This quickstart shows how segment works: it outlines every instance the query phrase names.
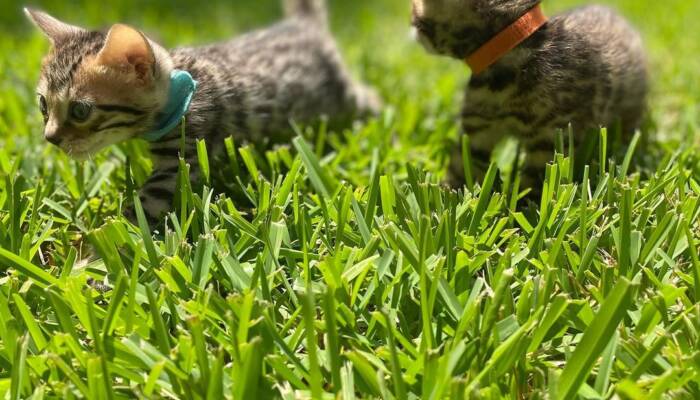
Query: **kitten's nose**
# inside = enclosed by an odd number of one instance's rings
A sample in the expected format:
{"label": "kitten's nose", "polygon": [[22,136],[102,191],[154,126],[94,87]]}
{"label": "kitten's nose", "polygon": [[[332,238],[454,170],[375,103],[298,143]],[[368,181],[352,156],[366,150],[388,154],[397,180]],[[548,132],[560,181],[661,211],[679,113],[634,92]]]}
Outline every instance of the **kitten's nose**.
{"label": "kitten's nose", "polygon": [[61,138],[58,134],[54,133],[45,133],[45,139],[49,142],[57,146],[61,143],[62,139]]}
{"label": "kitten's nose", "polygon": [[44,136],[47,141],[57,146],[62,142],[61,128],[59,123],[55,118],[50,117],[47,121],[44,130]]}

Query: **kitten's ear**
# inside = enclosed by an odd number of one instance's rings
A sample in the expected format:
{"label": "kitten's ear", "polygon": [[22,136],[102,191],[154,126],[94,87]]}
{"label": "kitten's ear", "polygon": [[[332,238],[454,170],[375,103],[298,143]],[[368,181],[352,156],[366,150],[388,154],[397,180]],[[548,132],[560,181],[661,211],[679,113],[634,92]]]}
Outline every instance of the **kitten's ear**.
{"label": "kitten's ear", "polygon": [[65,23],[41,11],[25,8],[24,11],[28,19],[38,28],[54,43],[62,39],[84,31],[82,28]]}
{"label": "kitten's ear", "polygon": [[121,69],[127,68],[131,71],[135,72],[139,79],[146,81],[153,77],[155,62],[155,56],[152,48],[147,38],[139,31],[126,25],[118,24],[112,27],[108,33],[105,45],[99,53],[97,57],[97,62],[101,65]]}

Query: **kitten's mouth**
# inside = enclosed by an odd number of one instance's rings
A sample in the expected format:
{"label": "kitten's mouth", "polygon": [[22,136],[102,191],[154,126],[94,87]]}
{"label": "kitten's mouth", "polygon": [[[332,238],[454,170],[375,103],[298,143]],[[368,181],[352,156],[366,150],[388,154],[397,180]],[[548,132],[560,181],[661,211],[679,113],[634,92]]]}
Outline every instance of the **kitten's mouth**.
{"label": "kitten's mouth", "polygon": [[92,159],[94,155],[98,154],[102,150],[112,145],[120,143],[133,138],[133,133],[125,131],[116,131],[107,136],[103,135],[99,136],[95,135],[89,136],[85,138],[73,138],[64,140],[59,146],[68,156],[78,161],[84,161]]}
{"label": "kitten's mouth", "polygon": [[84,161],[88,160],[97,152],[85,146],[79,146],[75,144],[71,143],[64,143],[66,144],[61,144],[60,148],[71,158],[77,161]]}
{"label": "kitten's mouth", "polygon": [[69,154],[73,159],[80,162],[90,160],[91,156],[92,153],[88,152],[78,152],[80,153],[75,153]]}

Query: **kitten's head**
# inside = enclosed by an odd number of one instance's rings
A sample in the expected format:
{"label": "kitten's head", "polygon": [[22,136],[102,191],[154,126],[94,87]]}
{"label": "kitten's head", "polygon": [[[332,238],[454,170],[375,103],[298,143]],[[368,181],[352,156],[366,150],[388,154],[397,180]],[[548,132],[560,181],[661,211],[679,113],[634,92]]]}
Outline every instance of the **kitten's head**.
{"label": "kitten's head", "polygon": [[40,11],[25,9],[26,16],[50,39],[52,46],[50,52],[44,59],[37,91],[39,106],[45,121],[44,138],[77,159],[84,159],[105,147],[140,135],[150,130],[156,121],[158,112],[166,104],[172,61],[167,52],[144,36],[141,32],[125,25],[114,25],[107,33],[87,30],[64,23]]}
{"label": "kitten's head", "polygon": [[542,0],[412,0],[412,22],[415,37],[429,52],[463,59],[475,51],[502,30],[540,2]]}

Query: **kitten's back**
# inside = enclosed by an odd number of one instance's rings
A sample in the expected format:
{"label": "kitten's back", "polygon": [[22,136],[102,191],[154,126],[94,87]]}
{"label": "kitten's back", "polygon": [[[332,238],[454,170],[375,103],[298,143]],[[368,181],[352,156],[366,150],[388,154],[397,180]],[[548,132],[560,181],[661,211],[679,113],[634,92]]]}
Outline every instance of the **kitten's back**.
{"label": "kitten's back", "polygon": [[[605,6],[595,5],[575,9],[556,18],[551,22],[561,24],[568,36],[575,37],[571,42],[588,49],[596,56],[598,66],[607,77],[611,87],[611,96],[607,99],[609,104],[603,112],[609,115],[606,119],[621,118],[625,130],[638,128],[644,107],[638,104],[647,96],[647,59],[641,35],[627,21],[614,10]],[[580,50],[574,47],[569,50],[574,53]]]}

